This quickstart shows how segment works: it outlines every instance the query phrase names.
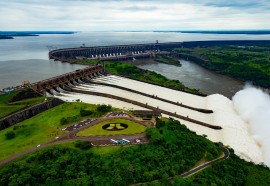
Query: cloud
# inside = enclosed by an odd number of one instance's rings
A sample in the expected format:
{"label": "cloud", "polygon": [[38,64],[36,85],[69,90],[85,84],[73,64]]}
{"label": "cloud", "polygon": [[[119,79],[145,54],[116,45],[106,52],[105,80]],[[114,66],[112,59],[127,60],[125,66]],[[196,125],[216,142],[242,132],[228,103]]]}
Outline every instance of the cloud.
{"label": "cloud", "polygon": [[105,0],[101,1],[95,0],[48,0],[44,1],[38,0],[14,0],[4,2],[0,0],[0,14],[1,18],[0,22],[2,30],[83,30],[143,30],[189,30],[198,29],[202,30],[229,29],[270,29],[269,21],[270,17],[268,9],[270,2],[263,0],[254,1],[248,0],[244,1],[236,0],[232,2],[222,0],[213,2],[209,0],[170,0],[166,1],[156,0]]}
{"label": "cloud", "polygon": [[125,7],[119,9],[121,10],[128,11],[151,11],[159,9],[158,8],[154,6],[129,6]]}

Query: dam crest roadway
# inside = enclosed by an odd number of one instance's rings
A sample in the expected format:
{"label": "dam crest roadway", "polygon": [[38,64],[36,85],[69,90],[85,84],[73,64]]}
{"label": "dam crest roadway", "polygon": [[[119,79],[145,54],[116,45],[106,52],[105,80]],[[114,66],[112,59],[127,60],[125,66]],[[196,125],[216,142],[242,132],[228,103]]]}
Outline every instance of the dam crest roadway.
{"label": "dam crest roadway", "polygon": [[53,50],[49,52],[49,58],[51,59],[58,60],[63,62],[67,59],[97,59],[101,61],[109,60],[112,61],[128,60],[154,57],[157,55],[165,55],[170,53],[166,50],[178,47],[181,47],[183,43],[181,42],[158,43],[158,41],[155,42],[157,43],[143,44],[122,45],[106,46],[91,47],[69,48],[63,49]]}

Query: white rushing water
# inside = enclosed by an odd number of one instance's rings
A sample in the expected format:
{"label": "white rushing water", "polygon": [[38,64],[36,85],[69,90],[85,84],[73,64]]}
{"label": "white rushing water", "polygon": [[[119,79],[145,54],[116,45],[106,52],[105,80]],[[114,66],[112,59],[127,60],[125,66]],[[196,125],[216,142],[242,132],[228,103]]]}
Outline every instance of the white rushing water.
{"label": "white rushing water", "polygon": [[[93,81],[113,84],[125,87],[152,95],[156,95],[161,98],[199,108],[211,109],[215,112],[212,114],[205,114],[192,110],[181,107],[137,94],[111,87],[98,85],[89,85],[83,84],[76,86],[76,88],[88,91],[107,93],[141,102],[156,107],[185,116],[187,115],[191,118],[211,124],[221,126],[223,130],[215,130],[182,120],[180,121],[193,131],[200,135],[207,135],[207,138],[215,142],[220,142],[233,148],[239,156],[249,161],[256,163],[266,162],[268,166],[269,159],[265,158],[269,156],[269,136],[266,129],[258,130],[259,126],[250,124],[251,120],[257,122],[257,120],[253,118],[246,118],[246,115],[243,116],[242,111],[247,105],[242,108],[239,103],[243,97],[239,91],[234,98],[234,102],[224,96],[218,94],[214,94],[206,97],[202,97],[153,85],[121,77],[113,76],[104,76],[95,79]],[[114,107],[128,109],[143,109],[143,108],[127,103],[108,98],[96,96],[73,93],[59,95],[58,97],[62,99],[71,101],[78,99],[86,103],[99,104],[110,104]],[[257,110],[248,110],[247,115],[251,117],[254,114],[261,112],[260,104]],[[269,117],[270,108],[268,111],[262,116],[266,118]],[[244,102],[249,103],[251,100],[246,100]],[[252,135],[250,132],[250,128],[252,128]],[[252,103],[250,108],[255,105]],[[268,102],[270,99],[268,96]]]}
{"label": "white rushing water", "polygon": [[65,101],[70,102],[75,102],[79,99],[81,101],[85,103],[94,104],[109,104],[116,108],[118,108],[128,110],[148,110],[148,109],[140,107],[139,106],[128,103],[121,101],[116,100],[108,98],[91,95],[87,95],[78,93],[61,93],[60,95],[54,96]]}
{"label": "white rushing water", "polygon": [[266,93],[261,90],[256,88],[249,85],[247,85],[244,89],[238,92],[233,98],[233,102],[234,106],[242,119],[248,124],[249,130],[253,138],[262,150],[265,164],[270,168],[270,96]]}

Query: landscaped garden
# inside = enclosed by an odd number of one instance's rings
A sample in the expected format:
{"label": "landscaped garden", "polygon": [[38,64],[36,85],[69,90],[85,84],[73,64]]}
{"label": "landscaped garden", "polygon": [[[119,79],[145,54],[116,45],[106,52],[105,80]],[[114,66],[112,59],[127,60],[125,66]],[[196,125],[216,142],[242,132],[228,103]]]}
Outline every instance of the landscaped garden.
{"label": "landscaped garden", "polygon": [[108,120],[101,122],[95,125],[88,128],[77,133],[77,136],[106,136],[111,135],[130,134],[135,134],[145,132],[146,128],[144,125],[140,124],[130,120],[124,119],[108,119]]}

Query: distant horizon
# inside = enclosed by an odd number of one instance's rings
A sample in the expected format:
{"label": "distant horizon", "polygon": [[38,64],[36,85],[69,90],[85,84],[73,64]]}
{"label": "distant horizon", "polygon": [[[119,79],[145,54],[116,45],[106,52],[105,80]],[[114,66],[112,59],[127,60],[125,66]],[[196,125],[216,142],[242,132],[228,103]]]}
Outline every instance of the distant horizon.
{"label": "distant horizon", "polygon": [[264,31],[270,31],[270,29],[229,29],[219,30],[205,29],[183,30],[169,30],[163,29],[165,30],[160,30],[156,29],[158,30],[0,30],[0,34],[2,32],[190,32],[229,32],[231,31],[236,32],[252,32],[259,31],[257,32]]}

